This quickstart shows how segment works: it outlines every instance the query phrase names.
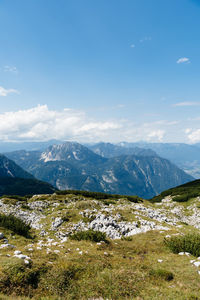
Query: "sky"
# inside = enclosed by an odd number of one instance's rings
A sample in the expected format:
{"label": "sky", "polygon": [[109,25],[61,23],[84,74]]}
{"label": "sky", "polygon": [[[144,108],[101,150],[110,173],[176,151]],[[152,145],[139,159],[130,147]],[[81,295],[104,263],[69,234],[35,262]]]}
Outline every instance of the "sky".
{"label": "sky", "polygon": [[173,142],[196,143],[200,141],[200,0],[53,0],[0,0],[0,141],[40,141],[52,139],[73,140],[86,143],[102,141],[109,142],[117,142],[124,141]]}

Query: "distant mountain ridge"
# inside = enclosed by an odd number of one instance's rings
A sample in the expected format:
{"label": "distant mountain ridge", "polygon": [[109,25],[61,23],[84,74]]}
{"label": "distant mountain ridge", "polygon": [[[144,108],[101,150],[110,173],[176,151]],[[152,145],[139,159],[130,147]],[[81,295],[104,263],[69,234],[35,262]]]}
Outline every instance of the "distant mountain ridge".
{"label": "distant mountain ridge", "polygon": [[119,146],[123,147],[126,153],[127,149],[131,149],[136,147],[140,147],[144,149],[151,149],[157,153],[158,155],[167,159],[168,159],[186,172],[192,176],[196,178],[200,178],[200,149],[199,144],[189,145],[190,144],[178,143],[156,143],[138,142],[134,143],[123,142],[116,144]]}
{"label": "distant mountain ridge", "polygon": [[[60,189],[70,189],[85,190],[120,194],[131,195],[137,195],[146,198],[150,198],[164,190],[177,185],[193,180],[194,179],[167,160],[160,157],[153,151],[136,148],[133,155],[132,150],[128,150],[129,155],[121,155],[116,157],[108,158],[99,155],[81,144],[73,142],[67,142],[63,144],[49,146],[44,152],[34,151],[17,151],[5,154],[11,159],[17,161],[19,165],[39,179],[50,183]],[[118,153],[122,150],[115,146],[113,151]],[[134,155],[136,153],[141,155]]]}
{"label": "distant mountain ridge", "polygon": [[16,142],[12,142],[0,141],[0,153],[15,151],[23,150],[30,151],[42,151],[52,144],[62,144],[63,142],[64,141],[54,140],[47,140],[49,141],[25,142],[19,142],[21,141]]}
{"label": "distant mountain ridge", "polygon": [[[142,153],[133,152],[133,147],[136,151],[137,148],[143,149],[143,151],[150,150],[157,153],[157,155],[170,160],[173,163],[195,178],[200,178],[200,143],[195,144],[175,143],[160,143],[138,142],[122,142],[115,144],[99,142],[98,143],[88,144],[84,145],[95,152],[95,153],[105,157],[113,157],[121,155],[125,155],[134,154],[142,155]],[[50,141],[32,142],[10,142],[0,141],[0,153],[2,153],[25,150],[28,151],[44,151],[50,146],[54,144],[60,145],[64,143],[64,141],[54,140],[48,140]],[[99,146],[102,144],[107,145],[102,152]],[[149,155],[147,151],[144,156]],[[113,153],[113,146],[116,147]],[[121,149],[117,149],[118,146]],[[111,148],[111,152],[109,148]]]}
{"label": "distant mountain ridge", "polygon": [[105,143],[101,142],[94,145],[90,145],[87,147],[97,154],[107,158],[115,157],[123,155],[129,155],[148,156],[157,156],[157,153],[154,151],[150,149],[146,149],[139,147],[127,147],[127,148],[109,143]]}

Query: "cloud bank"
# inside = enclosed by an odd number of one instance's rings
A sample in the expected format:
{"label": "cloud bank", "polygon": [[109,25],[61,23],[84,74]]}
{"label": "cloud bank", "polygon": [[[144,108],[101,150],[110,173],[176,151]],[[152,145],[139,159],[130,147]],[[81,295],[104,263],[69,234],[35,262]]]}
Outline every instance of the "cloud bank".
{"label": "cloud bank", "polygon": [[[0,140],[9,141],[42,141],[51,139],[74,140],[81,142],[88,142],[107,141],[116,142],[124,140],[128,141],[145,140],[156,142],[157,141],[162,141],[165,135],[165,130],[160,129],[160,123],[147,123],[142,125],[138,124],[135,124],[129,120],[112,120],[112,119],[101,121],[88,117],[85,112],[66,108],[60,111],[49,109],[47,105],[38,105],[38,106],[25,110],[21,110],[13,112],[7,112],[0,114]],[[163,123],[166,126],[171,126],[171,124]]]}

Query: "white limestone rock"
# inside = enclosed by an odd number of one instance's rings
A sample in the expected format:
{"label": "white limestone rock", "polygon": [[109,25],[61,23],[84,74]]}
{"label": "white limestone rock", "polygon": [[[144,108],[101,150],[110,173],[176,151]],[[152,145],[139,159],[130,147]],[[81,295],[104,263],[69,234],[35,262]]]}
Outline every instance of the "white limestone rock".
{"label": "white limestone rock", "polygon": [[54,222],[52,222],[51,230],[55,230],[64,222],[62,218],[60,217],[56,217],[58,218],[55,218]]}

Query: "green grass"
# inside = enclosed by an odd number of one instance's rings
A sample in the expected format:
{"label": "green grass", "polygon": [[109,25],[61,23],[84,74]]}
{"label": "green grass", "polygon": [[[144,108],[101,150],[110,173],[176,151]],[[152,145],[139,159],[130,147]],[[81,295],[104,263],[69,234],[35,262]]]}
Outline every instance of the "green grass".
{"label": "green grass", "polygon": [[149,200],[151,203],[159,202],[165,197],[170,195],[171,196],[175,196],[173,199],[173,201],[180,202],[186,202],[191,199],[196,197],[200,196],[200,180],[197,180],[178,186],[162,192],[162,193],[157,196],[156,196]]}
{"label": "green grass", "polygon": [[12,215],[6,215],[0,214],[0,227],[2,227],[10,230],[15,233],[19,235],[21,235],[27,238],[29,238],[31,237],[30,232],[31,227],[21,220]]}
{"label": "green grass", "polygon": [[[145,234],[141,234],[132,237],[132,240],[122,240],[112,241],[108,244],[104,243],[99,246],[87,240],[70,240],[65,244],[63,249],[59,255],[52,253],[47,255],[45,249],[40,250],[34,250],[32,258],[32,264],[28,267],[21,260],[14,258],[8,258],[2,254],[0,257],[0,285],[1,293],[5,295],[5,299],[25,299],[22,297],[27,297],[27,299],[64,300],[97,298],[122,300],[123,299],[171,299],[175,300],[184,299],[196,299],[190,297],[198,297],[199,291],[199,276],[189,262],[189,258],[172,254],[163,244],[163,236],[157,232],[149,232]],[[158,258],[163,258],[162,266],[157,262]],[[84,252],[81,256],[78,252],[77,247]],[[18,244],[21,245],[21,239]],[[66,250],[70,247],[70,251]]]}
{"label": "green grass", "polygon": [[102,232],[98,231],[94,231],[90,229],[91,230],[84,231],[80,231],[73,234],[69,237],[73,240],[81,241],[82,240],[86,240],[94,242],[99,242],[101,241],[108,242],[106,238],[106,234]]}
{"label": "green grass", "polygon": [[188,252],[193,255],[197,257],[200,256],[200,234],[196,233],[192,233],[194,234],[187,234],[183,236],[176,236],[169,238],[165,239],[164,242],[167,247],[169,247],[172,252],[178,254],[176,253],[183,252]]}
{"label": "green grass", "polygon": [[[197,230],[190,226],[183,225],[181,229],[171,225],[169,232],[151,231],[116,240],[110,240],[103,233],[90,230],[77,232],[63,244],[56,236],[57,232],[50,230],[52,222],[58,216],[62,217],[65,221],[57,231],[72,232],[73,224],[81,220],[90,221],[88,217],[84,217],[79,213],[84,209],[102,209],[104,201],[114,202],[112,208],[112,215],[119,213],[126,222],[137,220],[137,208],[125,198],[121,200],[114,198],[93,200],[87,196],[85,200],[82,195],[56,195],[52,196],[44,196],[28,199],[24,206],[26,210],[26,203],[43,199],[50,204],[43,212],[46,217],[41,221],[49,235],[43,237],[39,236],[40,230],[30,230],[37,237],[31,240],[18,234],[12,235],[15,229],[9,225],[9,229],[1,226],[1,230],[8,239],[9,243],[15,245],[16,249],[1,249],[0,262],[0,299],[11,300],[15,299],[54,300],[80,300],[96,299],[131,300],[159,300],[190,300],[199,299],[199,293],[200,287],[198,269],[190,263],[190,257],[177,255],[178,252],[189,252],[194,255],[199,255],[197,251],[200,247],[200,239]],[[13,256],[15,250],[21,250],[25,254],[31,257],[31,263],[27,265],[21,260]],[[45,245],[48,237],[54,238],[58,245],[44,246],[39,250],[37,242],[41,240]],[[144,206],[152,208],[157,206],[147,201],[143,201]],[[164,244],[163,241],[166,234],[174,237],[166,240]],[[174,206],[185,206],[189,203],[181,204],[174,202]],[[184,236],[172,236],[179,232],[184,233]],[[196,204],[196,200],[190,200],[189,205]],[[105,240],[109,241],[97,245],[97,242]],[[33,248],[32,252],[27,251],[29,247]],[[54,201],[60,204],[54,207]],[[171,252],[172,246],[176,249]],[[189,246],[196,251],[192,252]],[[50,248],[49,254],[46,249]],[[157,262],[161,259],[162,263]],[[109,214],[106,210],[104,213]]]}
{"label": "green grass", "polygon": [[151,271],[150,269],[149,275],[158,279],[162,279],[166,281],[170,281],[174,279],[174,276],[172,272],[164,269],[152,269]]}
{"label": "green grass", "polygon": [[27,267],[20,259],[16,260],[11,264],[7,264],[3,270],[1,275],[0,282],[0,290],[5,292],[3,293],[7,294],[11,294],[15,291],[16,295],[33,296],[34,294],[34,290],[38,288],[38,286],[40,279],[41,275],[47,272],[48,268],[44,265],[35,265],[31,267],[31,265],[28,269]]}
{"label": "green grass", "polygon": [[143,199],[137,196],[128,196],[124,195],[112,194],[97,192],[84,191],[74,190],[63,190],[61,191],[56,191],[56,194],[59,195],[66,195],[71,194],[86,197],[92,198],[97,200],[108,199],[114,199],[119,200],[117,199],[125,198],[131,202],[137,203],[143,201]]}
{"label": "green grass", "polygon": [[27,201],[27,198],[30,198],[32,196],[26,196],[12,195],[4,195],[2,196],[1,197],[1,198],[14,199],[20,201]]}

